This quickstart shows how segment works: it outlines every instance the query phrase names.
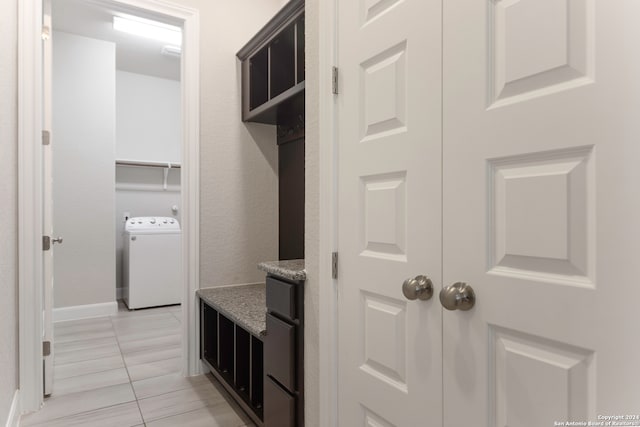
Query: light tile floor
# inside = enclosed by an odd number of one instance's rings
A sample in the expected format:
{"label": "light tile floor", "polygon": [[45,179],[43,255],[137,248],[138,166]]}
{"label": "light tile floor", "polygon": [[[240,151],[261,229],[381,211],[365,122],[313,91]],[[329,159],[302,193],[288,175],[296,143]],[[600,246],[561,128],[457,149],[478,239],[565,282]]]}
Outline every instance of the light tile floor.
{"label": "light tile floor", "polygon": [[22,417],[21,426],[56,426],[127,427],[136,426],[241,427],[254,425],[217,381],[211,375],[185,378],[180,375],[181,353],[181,310],[179,306],[130,311],[121,303],[116,316],[55,323],[54,385],[52,396],[46,399],[41,411]]}

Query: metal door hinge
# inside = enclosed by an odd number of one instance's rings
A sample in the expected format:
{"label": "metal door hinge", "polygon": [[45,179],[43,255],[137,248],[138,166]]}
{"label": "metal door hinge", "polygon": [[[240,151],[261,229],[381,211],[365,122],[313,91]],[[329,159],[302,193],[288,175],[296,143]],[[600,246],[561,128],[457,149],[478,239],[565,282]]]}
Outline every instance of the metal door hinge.
{"label": "metal door hinge", "polygon": [[47,130],[43,130],[42,133],[42,144],[45,145],[49,145],[50,143],[50,132]]}
{"label": "metal door hinge", "polygon": [[339,79],[338,81],[339,76],[338,71],[338,67],[333,66],[335,67],[332,67],[332,93],[337,95],[339,93],[338,90],[338,85]]}
{"label": "metal door hinge", "polygon": [[50,356],[51,352],[51,342],[49,341],[43,341],[43,356]]}
{"label": "metal door hinge", "polygon": [[50,250],[51,246],[51,240],[50,236],[43,236],[43,251],[46,251]]}
{"label": "metal door hinge", "polygon": [[332,255],[332,277],[333,279],[337,279],[338,275],[338,252],[333,252]]}

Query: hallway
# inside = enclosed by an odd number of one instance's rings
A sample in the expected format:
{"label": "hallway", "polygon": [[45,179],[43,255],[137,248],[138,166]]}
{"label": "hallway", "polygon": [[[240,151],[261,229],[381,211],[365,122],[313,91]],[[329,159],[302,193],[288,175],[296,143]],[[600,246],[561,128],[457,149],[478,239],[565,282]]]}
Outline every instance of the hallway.
{"label": "hallway", "polygon": [[180,373],[181,359],[181,307],[175,306],[129,312],[120,302],[119,313],[115,316],[55,323],[55,350],[54,395],[46,400],[43,410],[23,418],[21,426],[66,426],[200,426],[239,427],[253,425],[245,414],[233,403],[217,381],[209,376],[183,378]]}

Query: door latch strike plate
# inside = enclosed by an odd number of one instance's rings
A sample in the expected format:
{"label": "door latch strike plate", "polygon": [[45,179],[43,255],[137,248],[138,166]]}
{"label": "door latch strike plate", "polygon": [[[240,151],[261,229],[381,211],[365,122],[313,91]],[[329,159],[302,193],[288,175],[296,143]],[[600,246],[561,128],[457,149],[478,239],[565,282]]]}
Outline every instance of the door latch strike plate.
{"label": "door latch strike plate", "polygon": [[50,356],[51,352],[51,342],[49,341],[43,341],[43,356]]}
{"label": "door latch strike plate", "polygon": [[43,251],[47,251],[50,250],[51,246],[51,241],[50,236],[43,236]]}

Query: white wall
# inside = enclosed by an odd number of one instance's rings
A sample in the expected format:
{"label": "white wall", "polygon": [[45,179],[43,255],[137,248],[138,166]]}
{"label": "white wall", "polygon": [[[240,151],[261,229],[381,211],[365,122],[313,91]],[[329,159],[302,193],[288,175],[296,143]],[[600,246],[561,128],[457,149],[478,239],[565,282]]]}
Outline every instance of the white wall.
{"label": "white wall", "polygon": [[[122,159],[181,162],[181,90],[179,81],[165,79],[116,70],[116,158]],[[175,205],[180,208],[180,169],[172,169],[169,173],[169,184],[166,192],[163,188],[163,170],[158,168],[122,167],[116,167],[116,207],[115,211],[116,243],[116,288],[122,288],[122,261],[124,222],[124,213],[128,212],[132,216],[161,216],[174,217],[181,221],[180,214],[175,215],[170,208]]]}
{"label": "white wall", "polygon": [[17,188],[18,184],[17,173],[17,29],[17,0],[0,0],[0,75],[0,207],[0,289],[0,424],[4,424],[7,419],[15,391],[18,387],[17,274]]}
{"label": "white wall", "polygon": [[201,226],[200,277],[201,287],[264,281],[264,274],[256,269],[257,262],[278,259],[278,222],[277,149],[275,141],[275,126],[241,123],[240,66],[234,54],[286,3],[282,0],[236,0],[232,1],[178,0],[176,1],[200,10],[200,75],[201,127],[200,131],[201,171],[200,184]]}
{"label": "white wall", "polygon": [[54,167],[54,220],[55,234],[64,237],[64,244],[56,246],[54,258],[54,307],[62,307],[110,302],[115,301],[115,228],[113,219],[115,212],[115,44],[61,32],[53,32],[53,122],[52,143]]}
{"label": "white wall", "polygon": [[181,162],[181,111],[180,82],[176,81],[117,70],[116,75],[116,158],[122,159]]}

